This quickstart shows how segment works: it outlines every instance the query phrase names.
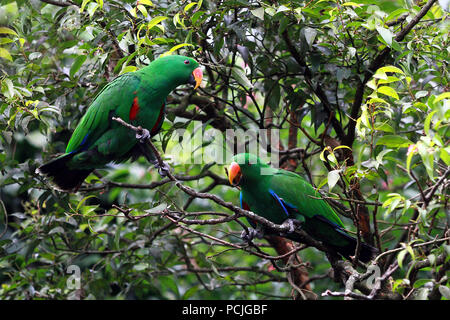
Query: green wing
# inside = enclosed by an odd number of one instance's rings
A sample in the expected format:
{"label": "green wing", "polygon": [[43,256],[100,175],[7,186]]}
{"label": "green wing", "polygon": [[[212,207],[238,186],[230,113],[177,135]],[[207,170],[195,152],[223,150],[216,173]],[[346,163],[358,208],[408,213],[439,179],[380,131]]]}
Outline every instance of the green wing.
{"label": "green wing", "polygon": [[118,77],[104,87],[97,96],[94,101],[80,121],[73,134],[66,148],[66,153],[72,153],[87,148],[103,135],[110,128],[120,124],[111,123],[110,116],[117,116],[128,121],[129,112],[133,102],[133,98],[137,89],[139,88],[140,78],[136,73],[127,73]]}
{"label": "green wing", "polygon": [[342,227],[344,227],[343,223],[334,211],[315,189],[306,181],[300,176],[294,173],[280,169],[276,170],[270,182],[270,189],[280,197],[289,208],[286,208],[292,212],[298,210],[298,214],[312,219],[315,215],[320,215]]}

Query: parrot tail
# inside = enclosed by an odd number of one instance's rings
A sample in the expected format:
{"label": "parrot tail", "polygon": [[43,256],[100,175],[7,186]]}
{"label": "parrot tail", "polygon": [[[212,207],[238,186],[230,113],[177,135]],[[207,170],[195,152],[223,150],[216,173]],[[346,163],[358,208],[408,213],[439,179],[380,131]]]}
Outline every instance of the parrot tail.
{"label": "parrot tail", "polygon": [[68,161],[73,157],[74,153],[69,153],[50,161],[36,169],[36,173],[51,178],[54,185],[57,190],[67,192],[76,192],[77,190],[85,179],[92,171],[88,169],[70,169],[67,165]]}
{"label": "parrot tail", "polygon": [[[355,254],[357,243],[357,239],[349,235],[343,231],[341,231],[340,234],[347,239],[348,244],[344,246],[340,246],[329,244],[331,247],[344,257],[351,260],[351,256],[354,256]],[[367,263],[373,259],[378,253],[377,249],[363,242],[360,242],[359,260],[365,263]]]}
{"label": "parrot tail", "polygon": [[[350,260],[355,255],[357,243],[357,239],[346,232],[342,227],[320,215],[315,215],[311,221],[316,223],[315,227],[321,227],[316,229],[322,229],[327,226],[332,228],[327,230],[327,235],[332,234],[332,238],[325,236],[322,234],[317,234],[317,230],[309,230],[314,237],[316,233],[316,237],[344,257]],[[360,243],[359,260],[362,262],[366,263],[372,260],[378,253],[377,249],[363,242]]]}

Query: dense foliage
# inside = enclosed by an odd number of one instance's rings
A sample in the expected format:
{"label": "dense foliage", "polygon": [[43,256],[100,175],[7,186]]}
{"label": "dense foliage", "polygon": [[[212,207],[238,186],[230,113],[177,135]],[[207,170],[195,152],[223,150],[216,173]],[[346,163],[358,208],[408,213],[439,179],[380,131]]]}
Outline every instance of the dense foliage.
{"label": "dense foliage", "polygon": [[[450,155],[449,134],[450,109],[448,88],[449,32],[448,1],[269,1],[260,1],[40,0],[1,0],[0,15],[0,299],[275,299],[341,297],[363,299],[450,299],[448,272],[450,252],[449,211]],[[204,160],[192,161],[211,145],[207,138],[196,150],[183,151],[196,134],[213,130],[225,134],[229,129],[280,131],[280,166],[299,173],[319,189],[337,211],[350,231],[380,250],[379,256],[369,266],[341,260],[306,237],[305,244],[292,243],[271,235],[247,245],[239,236],[247,222],[232,204],[239,205],[238,190],[230,187],[224,172],[224,164]],[[163,178],[144,160],[111,165],[92,174],[76,194],[58,193],[34,170],[57,153],[62,153],[74,128],[96,94],[109,81],[122,73],[135,71],[161,55],[174,53],[193,56],[203,65],[205,78],[199,91],[180,86],[168,99],[167,115],[162,130],[153,142],[174,170],[173,178]],[[247,136],[234,142],[241,144],[263,136]]]}

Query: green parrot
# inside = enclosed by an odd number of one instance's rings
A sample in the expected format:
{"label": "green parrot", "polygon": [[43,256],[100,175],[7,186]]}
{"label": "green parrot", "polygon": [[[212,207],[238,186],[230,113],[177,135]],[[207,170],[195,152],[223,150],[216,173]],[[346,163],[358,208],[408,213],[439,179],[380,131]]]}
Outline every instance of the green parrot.
{"label": "green parrot", "polygon": [[[165,102],[168,94],[181,84],[192,84],[196,90],[200,85],[203,75],[198,63],[193,58],[177,55],[171,55],[156,59],[147,66],[135,72],[126,73],[116,78],[105,86],[94,100],[80,121],[73,133],[64,154],[38,168],[36,172],[50,178],[58,190],[72,192],[77,190],[85,179],[94,169],[99,168],[111,162],[119,163],[131,158],[136,159],[139,155],[143,155],[158,168],[161,175],[165,175],[169,169],[168,165],[158,166],[158,162],[148,147],[143,143],[145,139],[158,133],[164,120]],[[144,130],[144,134],[135,136],[135,132],[112,120],[112,117],[119,117],[123,120],[135,126],[141,126]]]}
{"label": "green parrot", "polygon": [[[285,235],[289,239],[297,241],[294,231],[294,225],[298,225],[311,236],[332,248],[347,259],[355,255],[357,240],[345,231],[343,223],[327,202],[323,200],[319,192],[300,176],[295,173],[281,169],[275,169],[264,163],[256,156],[246,153],[242,153],[234,156],[227,171],[230,184],[234,186],[240,186],[240,204],[243,209],[251,211],[277,224],[287,223],[289,230]],[[359,258],[362,262],[369,262],[376,253],[376,249],[362,242]],[[250,228],[248,234],[243,232],[242,237],[247,241],[256,236],[262,236],[261,232],[266,230],[257,230]],[[248,220],[253,228],[257,227],[254,221]]]}

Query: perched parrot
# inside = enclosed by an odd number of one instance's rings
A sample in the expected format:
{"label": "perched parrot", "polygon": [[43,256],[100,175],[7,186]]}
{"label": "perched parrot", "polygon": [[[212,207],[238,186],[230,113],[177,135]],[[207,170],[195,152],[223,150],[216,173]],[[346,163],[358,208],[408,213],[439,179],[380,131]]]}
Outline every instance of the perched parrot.
{"label": "perched parrot", "polygon": [[[116,78],[105,86],[97,96],[80,121],[72,135],[64,154],[38,168],[36,172],[51,178],[57,189],[70,192],[76,191],[84,180],[94,169],[102,167],[110,162],[118,163],[143,155],[157,167],[162,175],[169,169],[167,165],[158,168],[158,162],[148,147],[143,143],[145,139],[158,133],[164,120],[166,97],[178,86],[184,84],[191,84],[198,88],[202,80],[203,75],[198,63],[192,58],[176,55],[171,55],[156,59],[147,66],[135,72],[126,73]],[[135,132],[112,120],[112,117],[119,117],[123,120],[135,126],[141,126],[145,132],[143,136],[136,136]]]}
{"label": "perched parrot", "polygon": [[[243,153],[234,156],[227,171],[230,184],[234,186],[240,186],[240,204],[243,209],[251,211],[277,224],[289,223],[290,229],[286,237],[295,241],[294,225],[298,225],[311,236],[332,248],[344,257],[348,258],[355,255],[357,240],[345,231],[343,223],[327,202],[322,199],[320,194],[306,181],[300,176],[295,173],[281,169],[275,169],[264,163],[256,156],[247,153]],[[359,258],[362,262],[369,262],[376,253],[376,249],[362,242]],[[249,228],[250,235],[243,233],[243,238],[247,240],[261,234],[261,230]],[[256,229],[255,223],[249,220],[250,224]]]}

